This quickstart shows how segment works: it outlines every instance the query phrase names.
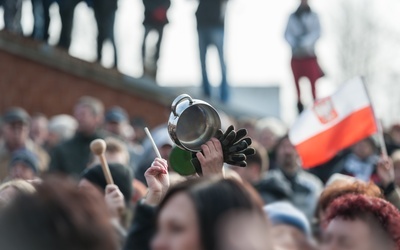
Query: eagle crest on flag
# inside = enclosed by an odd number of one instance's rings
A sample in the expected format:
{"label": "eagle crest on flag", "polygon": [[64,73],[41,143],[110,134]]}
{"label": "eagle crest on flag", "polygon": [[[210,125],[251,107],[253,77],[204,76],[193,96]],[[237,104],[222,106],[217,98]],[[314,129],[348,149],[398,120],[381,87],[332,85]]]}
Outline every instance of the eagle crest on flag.
{"label": "eagle crest on flag", "polygon": [[316,100],[313,107],[313,110],[322,124],[325,124],[330,122],[336,118],[338,117],[337,111],[335,110],[331,97],[327,97],[319,100]]}

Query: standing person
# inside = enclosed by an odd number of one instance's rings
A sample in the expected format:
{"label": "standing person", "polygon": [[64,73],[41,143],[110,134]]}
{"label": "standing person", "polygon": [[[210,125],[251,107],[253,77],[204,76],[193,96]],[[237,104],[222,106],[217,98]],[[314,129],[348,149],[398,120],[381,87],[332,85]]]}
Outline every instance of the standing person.
{"label": "standing person", "polygon": [[307,77],[310,81],[313,99],[317,99],[316,92],[316,82],[323,74],[318,64],[315,49],[315,45],[320,36],[320,22],[317,14],[311,10],[307,0],[301,0],[300,5],[296,11],[290,15],[285,32],[285,38],[291,47],[292,53],[291,66],[294,78],[297,94],[297,104],[298,112],[301,113],[304,108],[301,98],[300,87],[299,82],[301,77]]}
{"label": "standing person", "polygon": [[101,101],[95,98],[87,96],[84,96],[79,99],[74,109],[74,116],[78,123],[78,127],[74,137],[60,144],[53,149],[51,155],[50,170],[61,172],[66,174],[79,175],[86,167],[89,161],[90,153],[90,144],[93,140],[101,137],[98,131],[99,126],[102,124],[103,120],[104,107]]}
{"label": "standing person", "polygon": [[49,156],[44,149],[29,139],[29,129],[30,117],[27,112],[23,109],[18,107],[14,107],[7,110],[3,116],[3,120],[2,131],[3,139],[0,143],[0,181],[4,179],[7,175],[9,166],[12,158],[13,153],[19,150],[24,149],[31,151],[37,157],[38,161],[38,172],[40,173],[46,171],[48,167],[49,160]]}
{"label": "standing person", "polygon": [[113,68],[117,68],[118,63],[117,60],[117,50],[114,37],[114,30],[115,16],[118,5],[118,0],[93,0],[93,8],[98,30],[97,43],[97,61],[101,63],[102,56],[102,52],[103,44],[108,38],[113,46],[114,52],[114,61]]}
{"label": "standing person", "polygon": [[208,78],[206,60],[207,50],[210,45],[215,45],[218,52],[221,70],[221,78],[222,78],[220,86],[220,100],[225,103],[229,100],[229,88],[226,73],[226,67],[224,57],[224,33],[225,17],[227,0],[199,0],[199,4],[196,13],[197,27],[199,43],[199,48],[201,68],[202,78],[202,86],[204,95],[209,98],[211,97],[211,86]]}
{"label": "standing person", "polygon": [[[163,34],[165,25],[168,24],[167,12],[171,4],[169,0],[143,0],[144,8],[144,18],[143,25],[145,30],[144,35],[142,46],[142,55],[143,71],[143,75],[149,76],[155,80],[156,78],[158,65],[157,64],[158,60],[160,56],[160,51]],[[151,31],[154,31],[158,33],[158,38],[156,44],[154,48],[154,53],[151,58],[148,57],[146,49],[147,48],[146,44],[147,38]]]}

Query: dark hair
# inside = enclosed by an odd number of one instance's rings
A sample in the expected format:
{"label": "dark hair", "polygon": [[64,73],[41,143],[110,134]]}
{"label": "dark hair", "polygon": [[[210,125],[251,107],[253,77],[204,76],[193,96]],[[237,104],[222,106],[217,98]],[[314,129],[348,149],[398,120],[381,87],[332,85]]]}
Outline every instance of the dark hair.
{"label": "dark hair", "polygon": [[37,186],[37,192],[33,194],[21,194],[6,208],[0,213],[0,241],[1,249],[14,250],[20,249],[43,250],[51,250],[55,249],[62,250],[114,250],[118,249],[118,241],[114,230],[110,222],[110,218],[103,197],[90,193],[78,189],[76,183],[70,180],[52,177],[49,179],[45,179],[43,183]]}
{"label": "dark hair", "polygon": [[336,199],[332,202],[328,208],[328,212],[326,222],[329,222],[336,218],[341,218],[347,220],[352,220],[359,219],[371,225],[371,228],[377,232],[382,231],[383,237],[392,240],[398,250],[400,250],[400,211],[390,203],[380,198],[357,194],[349,194]]}
{"label": "dark hair", "polygon": [[217,248],[217,234],[216,230],[218,222],[226,213],[234,211],[255,211],[263,215],[262,206],[262,202],[255,190],[251,188],[248,184],[243,184],[234,179],[206,178],[198,178],[200,179],[189,180],[174,186],[169,190],[159,207],[158,215],[172,197],[179,193],[184,193],[188,195],[192,201],[196,209],[196,213],[198,217],[200,236],[203,249],[214,250]]}

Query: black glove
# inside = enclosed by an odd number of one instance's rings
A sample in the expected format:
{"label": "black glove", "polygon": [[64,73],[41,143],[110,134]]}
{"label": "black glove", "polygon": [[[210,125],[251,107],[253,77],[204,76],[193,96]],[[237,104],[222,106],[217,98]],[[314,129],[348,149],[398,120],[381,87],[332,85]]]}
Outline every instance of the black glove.
{"label": "black glove", "polygon": [[[240,129],[235,132],[233,124],[223,133],[221,129],[217,131],[214,137],[216,137],[221,143],[221,145],[223,152],[224,163],[225,162],[231,165],[236,165],[242,167],[246,167],[247,165],[246,160],[247,156],[255,154],[255,149],[250,147],[252,141],[250,137],[245,138],[247,134],[247,129]],[[196,152],[192,154],[192,158],[193,157],[191,161],[193,166],[195,167],[197,173],[201,176],[201,165],[196,156]]]}

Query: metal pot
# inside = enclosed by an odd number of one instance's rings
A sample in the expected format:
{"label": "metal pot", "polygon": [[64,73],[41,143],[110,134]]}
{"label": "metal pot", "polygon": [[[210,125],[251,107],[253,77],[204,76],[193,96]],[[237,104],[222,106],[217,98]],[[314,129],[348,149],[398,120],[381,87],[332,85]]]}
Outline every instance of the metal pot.
{"label": "metal pot", "polygon": [[201,100],[193,99],[188,94],[182,94],[174,100],[171,106],[171,112],[168,124],[168,131],[171,138],[179,148],[193,152],[197,152],[201,150],[201,146],[212,138],[221,126],[221,120],[216,110],[209,104]]}

